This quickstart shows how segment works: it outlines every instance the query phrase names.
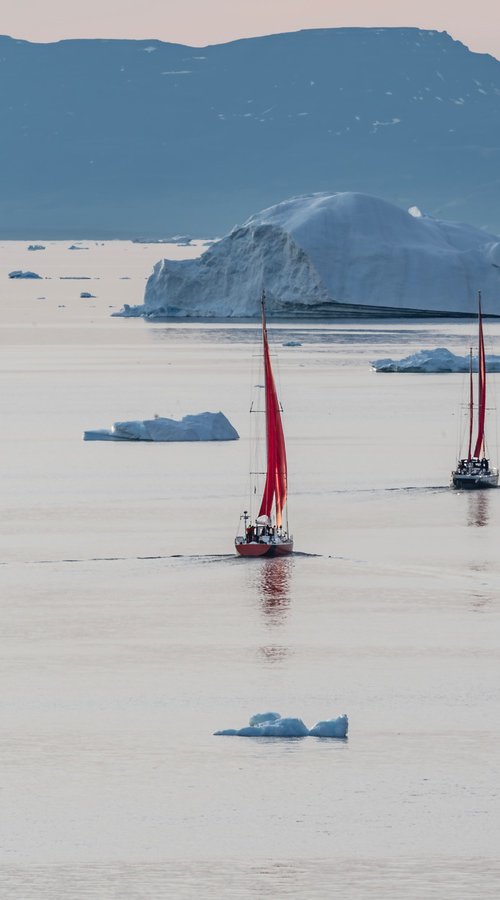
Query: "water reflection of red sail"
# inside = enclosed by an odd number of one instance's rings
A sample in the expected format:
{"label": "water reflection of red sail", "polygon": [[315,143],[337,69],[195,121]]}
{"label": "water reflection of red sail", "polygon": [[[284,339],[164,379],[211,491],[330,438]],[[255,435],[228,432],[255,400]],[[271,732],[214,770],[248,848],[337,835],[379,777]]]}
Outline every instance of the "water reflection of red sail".
{"label": "water reflection of red sail", "polygon": [[291,603],[289,593],[291,569],[293,562],[291,556],[273,560],[263,560],[260,576],[261,602],[262,608],[271,623],[277,624],[283,622],[283,616]]}
{"label": "water reflection of red sail", "polygon": [[287,496],[287,464],[285,443],[279,402],[271,363],[266,323],[264,294],[262,300],[262,329],[265,393],[266,445],[266,478],[260,508],[254,521],[245,509],[240,521],[243,523],[243,533],[236,536],[235,547],[238,553],[243,556],[265,556],[290,554],[293,549],[293,538],[288,532],[288,525],[283,525],[283,513]]}
{"label": "water reflection of red sail", "polygon": [[468,527],[484,527],[488,525],[489,519],[489,494],[485,494],[482,492],[478,494],[470,494],[468,498],[467,523]]}
{"label": "water reflection of red sail", "polygon": [[469,414],[468,441],[468,450],[467,457],[459,459],[456,469],[452,473],[452,483],[455,488],[464,489],[480,489],[497,487],[498,481],[498,470],[491,467],[487,457],[485,433],[487,372],[481,303],[481,294],[479,291],[478,300],[478,330],[479,334],[478,363],[477,425],[477,437],[472,451],[474,420],[474,398],[472,368],[472,349],[470,355],[469,394],[468,410]]}

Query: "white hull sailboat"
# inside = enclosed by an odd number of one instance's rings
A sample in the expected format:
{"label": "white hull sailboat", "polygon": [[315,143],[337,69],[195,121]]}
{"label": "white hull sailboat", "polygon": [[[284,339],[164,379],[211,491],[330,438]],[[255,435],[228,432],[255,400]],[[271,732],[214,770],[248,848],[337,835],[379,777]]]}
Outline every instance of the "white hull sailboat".
{"label": "white hull sailboat", "polygon": [[265,404],[266,436],[266,461],[265,484],[259,510],[254,519],[246,509],[240,518],[240,530],[235,539],[235,548],[238,554],[245,557],[278,556],[289,554],[293,552],[293,537],[289,534],[286,516],[284,511],[287,497],[287,467],[286,452],[280,405],[277,394],[271,363],[268,340],[265,310],[265,298],[263,293],[261,304],[262,312],[262,328]]}
{"label": "white hull sailboat", "polygon": [[469,395],[468,412],[469,416],[468,431],[468,451],[466,457],[459,458],[456,469],[452,471],[452,484],[454,488],[465,490],[472,490],[494,488],[498,487],[498,469],[492,467],[487,456],[485,432],[487,375],[481,304],[481,292],[478,296],[478,322],[479,338],[478,361],[477,437],[473,444],[474,420],[475,407],[474,400],[474,386],[472,368],[472,348],[470,352],[469,383]]}

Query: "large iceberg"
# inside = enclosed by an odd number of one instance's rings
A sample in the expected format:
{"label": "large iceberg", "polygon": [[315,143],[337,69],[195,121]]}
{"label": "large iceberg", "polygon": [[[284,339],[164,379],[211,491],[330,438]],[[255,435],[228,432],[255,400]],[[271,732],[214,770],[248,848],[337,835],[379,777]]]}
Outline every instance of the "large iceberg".
{"label": "large iceberg", "polygon": [[[470,368],[470,355],[458,356],[445,348],[437,348],[432,350],[424,349],[399,360],[385,358],[372,361],[372,366],[377,372],[388,373],[398,372],[417,373],[461,373],[468,372]],[[491,354],[486,357],[487,368],[489,372],[500,372],[500,356]],[[473,371],[477,372],[478,366],[478,360],[476,355],[473,359]]]}
{"label": "large iceberg", "polygon": [[276,712],[255,714],[250,718],[249,725],[239,729],[226,729],[215,732],[216,736],[270,737],[292,738],[310,736],[341,739],[347,738],[348,726],[348,717],[344,714],[334,719],[319,721],[313,728],[309,729],[300,718],[282,717]]}
{"label": "large iceberg", "polygon": [[357,315],[471,314],[475,311],[477,290],[483,290],[483,312],[500,316],[500,238],[470,225],[444,221],[405,210],[379,198],[358,193],[320,193],[291,199],[259,212],[211,246],[198,258],[180,261],[164,259],[157,263],[147,283],[143,307],[125,309],[121,315],[144,315],[150,317],[252,317],[258,315],[261,290],[266,290],[269,311],[275,315],[314,317]]}
{"label": "large iceberg", "polygon": [[128,441],[173,442],[216,441],[238,440],[239,434],[222,412],[215,413],[205,412],[194,415],[187,415],[180,421],[159,416],[149,420],[140,420],[116,422],[111,429],[98,429],[84,431],[83,439],[87,441]]}

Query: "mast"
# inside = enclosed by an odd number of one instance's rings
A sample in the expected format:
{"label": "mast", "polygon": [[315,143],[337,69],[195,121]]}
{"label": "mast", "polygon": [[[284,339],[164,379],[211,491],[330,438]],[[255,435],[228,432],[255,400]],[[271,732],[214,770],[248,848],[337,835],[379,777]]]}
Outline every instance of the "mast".
{"label": "mast", "polygon": [[484,434],[486,403],[486,366],[481,304],[481,292],[478,292],[478,314],[479,336],[478,371],[478,426],[477,437],[473,455],[479,459],[482,453],[484,456]]}
{"label": "mast", "polygon": [[470,463],[472,456],[472,446],[473,424],[474,409],[473,386],[472,361],[472,346],[470,349],[469,379],[469,431],[468,454],[467,458]]}
{"label": "mast", "polygon": [[282,525],[282,511],[286,501],[287,491],[287,467],[285,443],[278,398],[271,363],[267,332],[265,308],[265,295],[263,291],[261,302],[262,318],[262,328],[265,386],[266,445],[267,451],[267,461],[266,480],[259,515],[270,517],[274,500],[276,517],[276,525],[279,529]]}

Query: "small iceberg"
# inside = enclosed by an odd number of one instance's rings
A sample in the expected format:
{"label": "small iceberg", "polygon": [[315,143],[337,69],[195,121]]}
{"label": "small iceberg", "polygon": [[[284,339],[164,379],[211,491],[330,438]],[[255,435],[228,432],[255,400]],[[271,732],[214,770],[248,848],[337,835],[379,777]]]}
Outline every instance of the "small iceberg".
{"label": "small iceberg", "polygon": [[36,273],[31,271],[25,270],[27,271],[19,270],[15,270],[8,273],[8,277],[11,279],[40,279],[43,277]]}
{"label": "small iceberg", "polygon": [[[372,361],[371,365],[376,372],[389,373],[396,372],[419,373],[463,373],[469,371],[470,361],[469,356],[457,356],[445,348],[438,348],[434,349],[424,349],[399,360],[389,358]],[[500,372],[500,356],[494,355],[487,355],[487,371],[494,372]],[[473,360],[473,370],[477,372],[477,355]]]}
{"label": "small iceberg", "polygon": [[309,730],[309,735],[312,736],[327,738],[334,738],[341,739],[346,738],[348,729],[348,716],[344,714],[336,718],[318,722],[313,728]]}
{"label": "small iceberg", "polygon": [[39,251],[44,250],[46,249],[45,245],[37,244],[30,244],[27,248],[28,251]]}
{"label": "small iceberg", "polygon": [[279,713],[270,712],[256,714],[250,718],[249,725],[239,729],[227,729],[214,732],[215,736],[271,737],[292,738],[309,736],[325,738],[346,739],[348,730],[348,718],[345,714],[333,719],[318,722],[313,728],[309,729],[300,718],[281,717]]}
{"label": "small iceberg", "polygon": [[204,412],[196,415],[188,415],[180,420],[158,417],[149,420],[116,422],[111,429],[84,430],[83,440],[88,441],[137,441],[162,442],[228,441],[240,439],[238,433],[223,413]]}
{"label": "small iceberg", "polygon": [[73,244],[68,247],[68,250],[86,250],[89,248],[85,246],[80,246],[75,244]]}
{"label": "small iceberg", "polygon": [[80,293],[80,298],[83,299],[88,299],[95,298],[95,294],[94,296],[92,293],[84,291]]}
{"label": "small iceberg", "polygon": [[144,305],[138,305],[130,306],[129,304],[125,303],[122,309],[111,314],[113,318],[114,317],[132,318],[137,317],[142,317],[145,313],[145,309]]}
{"label": "small iceberg", "polygon": [[288,341],[283,343],[284,348],[285,347],[298,347],[302,346],[302,343],[298,341],[290,340]]}

